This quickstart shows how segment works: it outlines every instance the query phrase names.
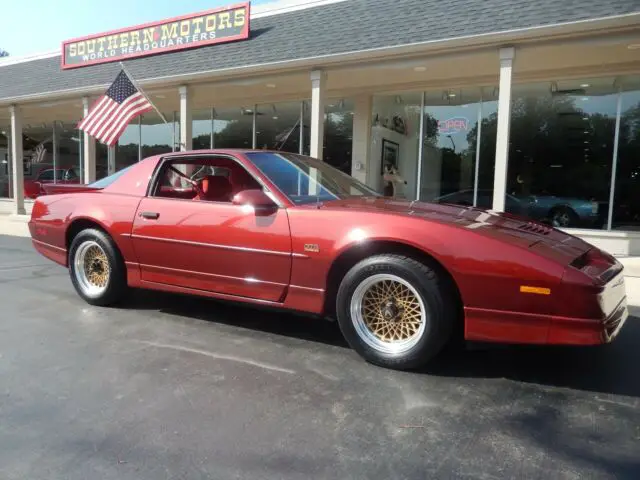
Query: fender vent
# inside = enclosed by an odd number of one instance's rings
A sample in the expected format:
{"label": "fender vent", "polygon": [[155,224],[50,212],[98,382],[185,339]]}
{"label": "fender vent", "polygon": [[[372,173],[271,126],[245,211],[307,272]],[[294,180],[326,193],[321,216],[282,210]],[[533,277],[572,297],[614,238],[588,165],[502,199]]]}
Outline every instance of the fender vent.
{"label": "fender vent", "polygon": [[530,222],[519,226],[518,229],[524,231],[541,235],[548,235],[552,232],[552,228],[541,225]]}

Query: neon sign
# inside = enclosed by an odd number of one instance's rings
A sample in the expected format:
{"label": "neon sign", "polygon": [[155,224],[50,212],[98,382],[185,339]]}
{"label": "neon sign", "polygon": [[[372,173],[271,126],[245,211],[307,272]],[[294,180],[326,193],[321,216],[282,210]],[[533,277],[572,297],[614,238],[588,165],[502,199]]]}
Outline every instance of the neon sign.
{"label": "neon sign", "polygon": [[446,120],[438,120],[438,132],[442,134],[453,134],[468,130],[469,120],[464,117],[453,117]]}

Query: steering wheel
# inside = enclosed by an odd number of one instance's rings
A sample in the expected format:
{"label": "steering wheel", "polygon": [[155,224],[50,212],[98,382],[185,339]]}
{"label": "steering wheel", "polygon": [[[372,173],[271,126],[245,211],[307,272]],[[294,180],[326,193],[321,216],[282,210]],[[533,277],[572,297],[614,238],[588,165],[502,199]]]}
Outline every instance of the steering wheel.
{"label": "steering wheel", "polygon": [[198,182],[192,179],[185,174],[174,167],[173,166],[169,166],[169,170],[173,171],[176,174],[187,181],[187,182],[193,186],[196,191],[198,196],[203,196],[204,194]]}

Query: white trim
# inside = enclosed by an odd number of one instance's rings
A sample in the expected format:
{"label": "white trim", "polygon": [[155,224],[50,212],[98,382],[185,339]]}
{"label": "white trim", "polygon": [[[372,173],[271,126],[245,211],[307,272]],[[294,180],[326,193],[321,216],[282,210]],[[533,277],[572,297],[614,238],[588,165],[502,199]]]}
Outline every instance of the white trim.
{"label": "white trim", "polygon": [[640,240],[640,231],[622,230],[605,230],[585,229],[567,228],[561,230],[567,233],[575,236],[587,238],[588,237],[597,237],[617,239],[636,239]]}
{"label": "white trim", "polygon": [[279,0],[281,1],[271,2],[254,6],[251,7],[251,12],[250,19],[260,18],[282,14],[336,3],[341,3],[347,0]]}
{"label": "white trim", "polygon": [[53,57],[60,56],[60,51],[58,50],[41,53],[31,54],[15,57],[8,56],[0,60],[0,67],[30,62]]}
{"label": "white trim", "polygon": [[[461,46],[485,47],[493,43],[520,40],[535,39],[545,35],[562,34],[585,34],[588,26],[594,29],[608,27],[607,23],[614,23],[620,20],[627,20],[632,26],[640,20],[640,11],[629,14],[601,17],[591,19],[515,29],[431,40],[395,46],[373,48],[341,53],[263,63],[186,73],[177,75],[169,75],[138,80],[139,84],[147,86],[165,85],[169,82],[185,82],[222,75],[232,72],[240,74],[261,73],[270,69],[316,67],[322,62],[326,64],[352,60],[364,60],[384,55],[391,56],[414,52],[421,48],[428,47],[435,50],[439,48],[453,48]],[[91,86],[51,91],[5,98],[0,99],[0,104],[5,104],[59,97],[66,95],[84,95],[99,92],[107,88],[110,84],[97,84]]]}

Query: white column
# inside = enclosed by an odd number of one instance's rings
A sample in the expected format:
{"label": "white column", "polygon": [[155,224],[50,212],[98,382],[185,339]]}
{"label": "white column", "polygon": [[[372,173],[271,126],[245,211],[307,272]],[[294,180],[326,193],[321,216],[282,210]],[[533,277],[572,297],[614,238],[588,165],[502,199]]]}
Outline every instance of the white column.
{"label": "white column", "polygon": [[[94,182],[96,179],[96,146],[95,139],[83,131],[83,165],[84,183],[87,184]],[[90,101],[89,97],[83,97],[82,101],[83,103],[83,118],[89,114],[90,105]]]}
{"label": "white column", "polygon": [[252,149],[256,149],[257,147],[257,105],[253,105],[252,118]]}
{"label": "white column", "polygon": [[364,183],[368,182],[369,163],[371,144],[372,101],[372,95],[364,95],[354,98],[353,132],[352,141],[352,170],[351,175],[358,180]]}
{"label": "white column", "polygon": [[19,107],[14,105],[10,107],[11,125],[11,155],[13,176],[12,180],[13,184],[14,214],[26,214],[24,203],[23,144],[22,115]]}
{"label": "white column", "polygon": [[188,88],[187,86],[179,86],[180,106],[180,149],[183,151],[188,150],[192,150],[192,111]]}
{"label": "white column", "polygon": [[498,104],[497,136],[496,141],[495,167],[493,202],[493,210],[501,212],[505,210],[505,202],[508,162],[509,139],[511,104],[511,97],[512,75],[513,63],[515,55],[515,49],[512,47],[499,49],[500,65],[499,95]]}
{"label": "white column", "polygon": [[322,160],[323,156],[324,128],[325,97],[326,81],[326,73],[320,70],[313,70],[310,75],[312,87],[311,106],[310,152],[310,156]]}
{"label": "white column", "polygon": [[107,161],[108,175],[113,175],[116,171],[116,149],[115,145],[107,147]]}
{"label": "white column", "polygon": [[57,176],[58,174],[57,170],[59,166],[58,164],[59,156],[59,145],[58,138],[59,132],[57,124],[57,121],[54,120],[52,123],[52,150],[53,166],[54,172],[53,183],[56,184],[58,180]]}

